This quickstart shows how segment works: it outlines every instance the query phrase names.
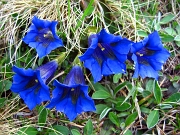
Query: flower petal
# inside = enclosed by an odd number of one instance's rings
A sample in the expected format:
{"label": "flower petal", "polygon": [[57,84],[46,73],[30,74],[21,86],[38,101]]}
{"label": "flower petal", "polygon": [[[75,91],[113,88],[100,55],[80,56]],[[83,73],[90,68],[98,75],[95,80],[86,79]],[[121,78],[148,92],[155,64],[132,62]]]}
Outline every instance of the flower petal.
{"label": "flower petal", "polygon": [[76,108],[75,104],[72,104],[72,100],[69,96],[67,99],[67,103],[65,108],[64,111],[65,115],[66,114],[70,121],[73,121],[77,116]]}
{"label": "flower petal", "polygon": [[89,47],[83,55],[78,58],[82,61],[83,61],[90,58],[95,50],[98,44],[98,38],[96,36],[92,35],[91,35],[88,40],[89,40],[89,44],[90,46]]}
{"label": "flower petal", "polygon": [[154,70],[151,66],[140,64],[139,65],[139,74],[142,78],[149,77],[155,78],[157,81],[158,77],[158,72]]}
{"label": "flower petal", "polygon": [[94,82],[100,81],[102,77],[101,71],[101,67],[95,59],[91,57],[92,58],[90,58],[86,60],[85,61],[84,66],[90,70],[94,79]]}
{"label": "flower petal", "polygon": [[35,38],[38,34],[34,32],[28,32],[24,38],[22,40],[27,44],[29,44],[31,42],[35,42]]}
{"label": "flower petal", "polygon": [[149,34],[148,39],[149,37],[147,44],[147,48],[153,50],[161,50],[163,47],[160,37],[157,31],[152,32],[154,33]]}
{"label": "flower petal", "polygon": [[112,72],[112,74],[121,73],[125,73],[126,67],[126,65],[125,64],[120,62],[117,60],[107,59],[107,63]]}
{"label": "flower petal", "polygon": [[125,38],[123,38],[123,39],[113,44],[109,44],[111,45],[113,50],[115,53],[124,54],[128,54],[130,50],[130,48],[133,43],[133,42]]}
{"label": "flower petal", "polygon": [[17,66],[13,66],[12,69],[14,72],[20,75],[25,76],[34,76],[35,73],[32,69],[28,68],[30,69],[18,68]]}
{"label": "flower petal", "polygon": [[37,29],[42,28],[46,28],[50,26],[51,24],[51,22],[46,20],[43,20],[36,17],[38,16],[34,16],[32,20],[32,23],[35,25]]}
{"label": "flower petal", "polygon": [[121,36],[116,36],[112,34],[108,33],[107,33],[105,29],[103,29],[100,31],[101,32],[97,34],[99,43],[104,43],[108,44],[120,41],[122,38]]}

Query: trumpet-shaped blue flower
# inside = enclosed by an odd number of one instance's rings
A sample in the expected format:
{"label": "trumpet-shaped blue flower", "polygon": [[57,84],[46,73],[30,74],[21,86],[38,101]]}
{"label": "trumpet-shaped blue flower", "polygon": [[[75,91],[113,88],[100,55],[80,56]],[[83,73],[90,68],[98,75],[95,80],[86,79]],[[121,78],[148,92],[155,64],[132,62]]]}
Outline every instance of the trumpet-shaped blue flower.
{"label": "trumpet-shaped blue flower", "polygon": [[134,60],[135,67],[135,71],[133,77],[136,78],[137,78],[139,74],[142,78],[148,77],[155,78],[157,81],[158,77],[158,71],[161,70],[163,65],[170,55],[170,53],[164,48],[160,38],[157,31],[152,32],[154,33],[149,34],[149,36],[143,40],[139,42],[133,44],[131,48],[132,58],[133,62]]}
{"label": "trumpet-shaped blue flower", "polygon": [[41,58],[49,54],[50,52],[58,47],[64,46],[62,41],[56,34],[56,29],[57,21],[52,21],[52,22],[45,20],[38,19],[35,15],[32,20],[32,23],[28,30],[28,32],[24,38],[23,37],[23,41],[31,47],[36,49],[38,56]]}
{"label": "trumpet-shaped blue flower", "polygon": [[13,77],[13,83],[10,89],[14,92],[19,94],[22,99],[23,99],[25,103],[29,108],[31,110],[37,105],[44,101],[50,100],[50,94],[48,86],[46,85],[52,78],[58,66],[57,62],[55,61],[51,61],[46,64],[41,66],[34,70],[30,69],[19,68],[15,66],[13,66],[13,70],[16,74]]}
{"label": "trumpet-shaped blue flower", "polygon": [[125,60],[126,62],[128,52],[129,52],[131,42],[126,39],[124,39],[120,36],[116,36],[112,34],[107,33],[105,29],[102,29],[98,34],[94,34],[89,37],[88,42],[89,47],[85,53],[81,56],[79,57],[81,61],[84,61],[84,66],[90,70],[94,79],[94,82],[100,81],[101,80],[103,75],[107,76],[108,75],[119,73],[125,73],[126,69]]}
{"label": "trumpet-shaped blue flower", "polygon": [[74,120],[77,116],[79,114],[83,112],[89,111],[93,111],[97,110],[95,108],[94,101],[89,97],[88,92],[88,87],[85,83],[85,81],[81,67],[75,65],[66,77],[63,84],[58,82],[56,79],[54,82],[54,86],[56,87],[53,91],[53,97],[50,103],[47,107],[47,108],[51,108],[56,107],[56,111],[57,110],[66,114],[70,121]]}

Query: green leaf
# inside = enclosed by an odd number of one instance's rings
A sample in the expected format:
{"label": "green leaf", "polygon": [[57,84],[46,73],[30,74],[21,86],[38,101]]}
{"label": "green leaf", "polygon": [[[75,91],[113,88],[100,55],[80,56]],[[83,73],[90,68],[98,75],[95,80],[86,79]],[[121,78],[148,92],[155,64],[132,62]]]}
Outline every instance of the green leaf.
{"label": "green leaf", "polygon": [[160,24],[166,24],[173,20],[175,16],[175,15],[171,13],[165,16],[165,17],[160,20]]}
{"label": "green leaf", "polygon": [[160,105],[160,109],[170,109],[174,107],[170,104],[160,104],[159,107]]}
{"label": "green leaf", "polygon": [[126,127],[133,123],[133,121],[134,123],[136,119],[138,115],[138,114],[139,113],[135,112],[133,113],[127,117],[126,122],[125,120],[125,125]]}
{"label": "green leaf", "polygon": [[119,111],[123,111],[128,110],[131,106],[132,105],[126,102],[122,103],[124,102],[118,102],[115,107],[115,109]]}
{"label": "green leaf", "polygon": [[12,85],[12,82],[8,80],[4,80],[0,82],[0,92],[2,92],[10,89]]}
{"label": "green leaf", "polygon": [[142,95],[144,98],[150,95],[151,93],[152,92],[146,90],[142,92]]}
{"label": "green leaf", "polygon": [[110,112],[109,114],[109,118],[112,122],[113,123],[118,127],[120,126],[120,124],[119,120],[117,116],[114,112]]}
{"label": "green leaf", "polygon": [[161,40],[166,43],[167,42],[172,42],[174,39],[174,37],[170,35],[166,34],[161,34]]}
{"label": "green leaf", "polygon": [[2,98],[0,98],[0,108],[2,108],[6,103],[6,98],[4,97]]}
{"label": "green leaf", "polygon": [[180,41],[180,35],[178,35],[173,39],[176,41]]}
{"label": "green leaf", "polygon": [[162,92],[160,87],[157,80],[156,82],[155,80],[154,85],[153,91],[154,95],[154,96],[158,104],[161,103],[162,97]]}
{"label": "green leaf", "polygon": [[143,37],[147,37],[148,35],[145,31],[141,30],[138,30],[137,33],[138,36]]}
{"label": "green leaf", "polygon": [[106,89],[107,88],[103,86],[99,83],[93,83],[92,81],[93,88],[94,86],[95,91],[104,90],[105,91],[109,91]]}
{"label": "green leaf", "polygon": [[97,114],[101,114],[101,112],[108,106],[105,104],[100,104],[96,105],[96,112]]}
{"label": "green leaf", "polygon": [[180,24],[176,26],[176,30],[179,36],[180,34]]}
{"label": "green leaf", "polygon": [[127,82],[126,81],[122,83],[116,87],[114,91],[114,95],[116,95],[120,90],[126,86]]}
{"label": "green leaf", "polygon": [[72,129],[71,131],[72,135],[81,135],[81,133],[76,129]]}
{"label": "green leaf", "polygon": [[38,133],[37,129],[33,127],[22,127],[19,131],[18,129],[17,135],[37,135]]}
{"label": "green leaf", "polygon": [[148,129],[152,128],[153,127],[158,123],[159,119],[159,111],[158,110],[154,110],[152,111],[151,111],[147,118],[147,125]]}
{"label": "green leaf", "polygon": [[65,126],[58,125],[54,125],[56,126],[53,126],[54,131],[55,129],[54,133],[57,133],[59,135],[69,135],[70,133],[69,129]]}
{"label": "green leaf", "polygon": [[164,101],[165,102],[180,102],[180,93],[178,92],[173,94],[169,97],[169,98]]}
{"label": "green leaf", "polygon": [[148,82],[146,84],[146,90],[152,92],[153,90],[153,88],[154,80],[150,79],[152,80],[148,80]]}
{"label": "green leaf", "polygon": [[118,114],[117,113],[117,117],[124,117],[130,115],[130,112],[122,112]]}
{"label": "green leaf", "polygon": [[120,78],[122,77],[122,74],[118,73],[120,74],[115,74],[113,77],[113,81],[114,83],[118,83]]}
{"label": "green leaf", "polygon": [[100,115],[99,121],[100,120],[102,120],[108,113],[112,108],[106,107],[102,112]]}
{"label": "green leaf", "polygon": [[46,108],[42,107],[40,107],[38,111],[39,112],[38,123],[40,126],[44,126],[46,123],[46,121],[48,113]]}
{"label": "green leaf", "polygon": [[128,130],[123,134],[126,135],[133,135],[132,132],[133,131]]}
{"label": "green leaf", "polygon": [[111,97],[110,93],[109,93],[106,91],[102,90],[98,90],[97,92],[96,90],[94,94],[93,92],[92,98],[95,99],[106,99]]}
{"label": "green leaf", "polygon": [[85,135],[91,135],[93,132],[93,125],[91,120],[89,119],[85,126],[83,130]]}
{"label": "green leaf", "polygon": [[78,22],[75,28],[77,28],[74,30],[77,30],[79,28],[86,16],[90,15],[93,11],[94,10],[94,6],[92,6],[94,2],[94,0],[90,0],[90,1],[87,7],[84,12],[84,13],[81,18]]}
{"label": "green leaf", "polygon": [[154,27],[155,30],[159,31],[161,28],[160,24],[158,23],[156,23]]}
{"label": "green leaf", "polygon": [[180,47],[180,41],[176,41],[177,46]]}
{"label": "green leaf", "polygon": [[170,35],[173,36],[177,35],[176,34],[176,31],[172,28],[171,27],[167,27],[166,29],[165,27],[165,32]]}
{"label": "green leaf", "polygon": [[150,109],[146,107],[142,106],[140,108],[141,112],[148,114],[150,113]]}

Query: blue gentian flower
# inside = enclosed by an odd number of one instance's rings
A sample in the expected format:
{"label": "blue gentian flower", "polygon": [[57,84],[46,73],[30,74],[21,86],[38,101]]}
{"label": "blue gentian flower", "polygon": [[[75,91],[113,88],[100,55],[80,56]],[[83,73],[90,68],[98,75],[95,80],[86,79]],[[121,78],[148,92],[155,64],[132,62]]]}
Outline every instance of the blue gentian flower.
{"label": "blue gentian flower", "polygon": [[62,41],[56,34],[56,29],[57,21],[52,21],[52,22],[45,20],[38,19],[35,15],[32,20],[32,23],[28,30],[28,32],[24,38],[23,37],[23,41],[31,47],[36,49],[38,56],[41,58],[49,54],[50,52],[58,47],[64,46]]}
{"label": "blue gentian flower", "polygon": [[158,77],[158,71],[161,70],[163,65],[170,55],[170,53],[164,48],[160,38],[157,31],[152,32],[154,33],[149,34],[149,36],[143,40],[139,42],[133,44],[131,48],[132,60],[134,61],[135,67],[135,71],[133,77],[136,78],[137,78],[139,74],[142,78],[148,77],[155,78],[157,81]]}
{"label": "blue gentian flower", "polygon": [[51,108],[56,107],[56,111],[57,110],[66,114],[70,121],[74,120],[77,116],[79,114],[83,112],[90,111],[96,111],[94,101],[89,97],[88,92],[88,87],[85,83],[85,81],[81,67],[75,65],[66,77],[63,84],[58,82],[56,79],[54,82],[54,86],[56,87],[53,91],[53,97],[50,103],[47,107],[47,108]]}
{"label": "blue gentian flower", "polygon": [[90,70],[94,79],[94,82],[100,81],[101,80],[103,75],[105,76],[118,73],[125,73],[126,69],[125,60],[126,62],[128,52],[129,52],[131,42],[126,39],[124,39],[120,36],[116,36],[112,34],[107,33],[105,29],[102,29],[98,34],[94,34],[89,37],[88,42],[89,47],[85,53],[81,56],[79,57],[81,61],[84,61],[84,66]]}
{"label": "blue gentian flower", "polygon": [[39,67],[34,70],[30,69],[19,68],[15,66],[13,66],[13,70],[16,74],[13,77],[13,83],[10,89],[14,92],[19,94],[22,99],[23,99],[25,103],[29,108],[31,110],[37,105],[44,101],[50,100],[50,94],[48,86],[46,85],[52,78],[58,66],[57,62],[55,61],[51,61],[46,64]]}

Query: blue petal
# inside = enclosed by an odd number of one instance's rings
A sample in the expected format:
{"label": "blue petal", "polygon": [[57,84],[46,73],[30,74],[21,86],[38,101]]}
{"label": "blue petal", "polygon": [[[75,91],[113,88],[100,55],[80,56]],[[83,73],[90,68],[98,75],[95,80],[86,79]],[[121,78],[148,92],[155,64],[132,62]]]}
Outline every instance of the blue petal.
{"label": "blue petal", "polygon": [[22,76],[34,76],[35,73],[32,69],[28,68],[30,69],[19,68],[15,66],[13,66],[12,70],[16,73]]}
{"label": "blue petal", "polygon": [[139,64],[139,74],[142,78],[149,77],[155,78],[157,81],[158,77],[158,72],[154,70],[151,66],[143,65],[144,64]]}
{"label": "blue petal", "polygon": [[121,36],[116,36],[112,34],[108,33],[107,33],[105,29],[103,29],[100,31],[101,32],[97,34],[98,36],[99,43],[104,43],[108,44],[120,41],[122,38]]}
{"label": "blue petal", "polygon": [[97,37],[93,38],[90,37],[94,36],[92,34],[89,38],[90,42],[89,40],[90,46],[89,47],[83,55],[78,58],[82,61],[83,61],[90,58],[94,52],[98,44],[98,38]]}
{"label": "blue petal", "polygon": [[95,108],[94,101],[92,99],[90,100],[84,97],[80,96],[78,101],[78,105],[79,103],[82,108],[83,112],[90,111],[95,111],[96,109]]}
{"label": "blue petal", "polygon": [[168,58],[170,55],[170,53],[166,50],[162,50],[164,51],[156,51],[155,54],[152,55],[148,57],[148,59],[152,59],[156,60],[156,61],[161,63],[165,63]]}
{"label": "blue petal", "polygon": [[59,39],[59,38],[56,33],[56,27],[58,22],[56,21],[52,21],[50,27],[50,29],[54,37],[54,38]]}
{"label": "blue petal", "polygon": [[18,83],[14,82],[14,81],[13,79],[13,83],[10,89],[12,89],[10,90],[16,93],[18,93],[24,90],[29,81],[29,79],[25,79],[24,77],[24,80]]}
{"label": "blue petal", "polygon": [[88,93],[88,86],[81,86],[81,91],[83,92],[84,96],[80,96],[78,100],[78,104],[80,104],[82,108],[82,111],[86,112],[87,111],[95,111],[96,110],[94,102],[89,96]]}
{"label": "blue petal", "polygon": [[28,32],[24,38],[22,40],[27,44],[29,44],[31,42],[35,42],[35,38],[38,34],[34,32]]}
{"label": "blue petal", "polygon": [[72,121],[77,117],[76,106],[76,105],[72,103],[72,101],[70,97],[68,97],[66,106],[64,110],[65,115],[66,114],[70,121]]}
{"label": "blue petal", "polygon": [[53,50],[59,47],[63,46],[62,42],[59,38],[59,40],[56,39],[55,41],[51,42],[50,43],[47,47],[46,53],[48,54]]}
{"label": "blue petal", "polygon": [[90,58],[86,60],[85,61],[84,66],[90,70],[94,79],[94,82],[97,82],[101,80],[102,76],[101,71],[101,67],[95,59],[91,57],[92,58]]}
{"label": "blue petal", "polygon": [[39,45],[39,42],[30,42],[29,45],[30,47],[35,48]]}
{"label": "blue petal", "polygon": [[63,92],[63,88],[65,87],[62,87],[62,86],[56,79],[53,83],[54,87],[55,86],[57,87],[53,90],[52,95],[53,93],[53,98],[60,97],[61,97],[61,96]]}
{"label": "blue petal", "polygon": [[40,58],[41,58],[47,55],[48,54],[46,50],[47,50],[47,47],[44,47],[41,42],[37,47],[36,50],[39,57]]}
{"label": "blue petal", "polygon": [[102,75],[106,76],[109,75],[113,74],[113,73],[109,67],[107,63],[107,61],[104,61],[102,65]]}
{"label": "blue petal", "polygon": [[132,56],[132,60],[133,60],[135,65],[135,69],[134,73],[133,78],[138,78],[139,74],[139,66],[137,61],[137,57],[134,53]]}
{"label": "blue petal", "polygon": [[115,45],[111,45],[114,52],[115,51],[116,53],[123,54],[128,54],[130,50],[130,48],[133,43],[133,42],[125,38],[124,38],[118,42],[115,43]]}
{"label": "blue petal", "polygon": [[163,47],[160,37],[157,31],[152,32],[154,33],[149,34],[148,39],[147,46],[145,46],[149,49],[156,50],[161,50]]}
{"label": "blue petal", "polygon": [[[135,53],[142,49],[142,48],[147,44],[142,42],[144,41],[139,41],[141,42],[134,43],[132,44],[131,49],[131,53]],[[145,41],[143,42],[147,42],[147,38],[143,40]]]}
{"label": "blue petal", "polygon": [[42,28],[46,28],[50,26],[51,24],[51,22],[50,21],[38,19],[35,15],[32,20],[32,22],[36,27],[37,29]]}
{"label": "blue petal", "polygon": [[118,60],[123,63],[127,60],[127,54],[121,54],[114,52],[115,55]]}
{"label": "blue petal", "polygon": [[28,32],[35,32],[36,33],[37,32],[38,34],[38,30],[34,24],[30,24],[32,25],[28,28]]}
{"label": "blue petal", "polygon": [[[57,110],[66,114],[65,112],[65,108],[69,108],[68,102],[68,98],[67,97],[62,100],[59,100],[59,102],[57,102],[56,106],[56,110]],[[56,97],[56,99],[57,99],[57,98]],[[53,102],[52,103],[53,105]]]}
{"label": "blue petal", "polygon": [[125,73],[126,67],[124,63],[118,62],[120,61],[113,59],[115,60],[107,59],[107,63],[113,74],[120,73]]}
{"label": "blue petal", "polygon": [[[50,100],[50,93],[49,88],[45,85],[39,89],[39,96],[43,102],[44,101]],[[46,86],[46,88],[43,87]]]}

